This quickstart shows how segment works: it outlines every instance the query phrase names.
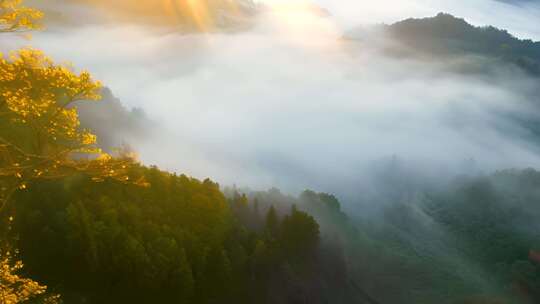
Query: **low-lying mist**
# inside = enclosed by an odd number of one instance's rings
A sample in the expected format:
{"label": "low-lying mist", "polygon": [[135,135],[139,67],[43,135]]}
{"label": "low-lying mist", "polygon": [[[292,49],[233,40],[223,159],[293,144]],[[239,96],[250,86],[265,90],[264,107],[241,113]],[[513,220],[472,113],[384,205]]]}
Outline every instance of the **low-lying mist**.
{"label": "low-lying mist", "polygon": [[[54,26],[48,31],[36,35],[31,43],[54,57],[71,60],[79,68],[89,69],[97,79],[101,79],[126,106],[142,108],[152,122],[150,134],[141,139],[126,139],[139,154],[144,163],[202,178],[207,176],[225,185],[235,184],[261,190],[274,186],[294,194],[308,187],[348,197],[372,182],[373,168],[386,160],[399,159],[414,167],[414,173],[431,180],[463,173],[482,173],[510,167],[524,168],[540,165],[537,137],[522,121],[538,121],[535,88],[537,81],[512,65],[503,65],[478,55],[460,55],[449,59],[395,56],[382,51],[387,45],[396,43],[381,34],[361,40],[344,39],[345,29],[331,17],[305,7],[285,10],[277,8],[259,15],[254,27],[249,30],[232,33],[181,34],[162,28],[122,23],[114,27],[95,24],[69,28]],[[521,8],[500,4],[512,12]]]}

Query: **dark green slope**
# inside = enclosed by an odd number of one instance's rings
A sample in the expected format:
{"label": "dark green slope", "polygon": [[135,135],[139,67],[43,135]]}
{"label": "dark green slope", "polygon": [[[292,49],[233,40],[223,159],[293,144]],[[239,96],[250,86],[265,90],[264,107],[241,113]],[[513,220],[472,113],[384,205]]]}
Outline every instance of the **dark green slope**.
{"label": "dark green slope", "polygon": [[[391,25],[382,25],[378,27],[379,35],[399,43],[387,47],[391,53],[407,56],[421,56],[436,59],[461,56],[480,56],[496,60],[491,63],[500,64],[512,64],[535,76],[540,76],[540,42],[518,39],[506,31],[491,26],[483,27],[473,26],[463,19],[455,17],[449,14],[441,13],[434,17],[419,19],[407,19]],[[347,34],[346,38],[353,41],[362,37],[362,30],[354,30]]]}

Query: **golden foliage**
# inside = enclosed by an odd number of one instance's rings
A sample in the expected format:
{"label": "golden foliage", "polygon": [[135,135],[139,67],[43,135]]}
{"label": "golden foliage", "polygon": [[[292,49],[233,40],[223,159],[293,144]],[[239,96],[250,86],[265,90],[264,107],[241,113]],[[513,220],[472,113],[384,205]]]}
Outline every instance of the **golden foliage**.
{"label": "golden foliage", "polygon": [[[23,180],[27,170],[33,170],[35,175],[42,175],[39,166],[25,169],[24,166],[29,164],[32,158],[39,155],[16,145],[17,141],[9,142],[8,139],[26,135],[10,127],[19,124],[26,124],[35,117],[46,113],[46,108],[51,106],[50,98],[55,94],[44,94],[40,99],[39,90],[34,84],[41,85],[53,64],[37,51],[24,50],[6,59],[0,52],[0,210],[4,207],[10,192],[20,189],[26,189],[27,185]],[[17,273],[24,267],[21,261],[13,262],[10,253],[2,254],[0,251],[0,304],[15,304],[37,299],[46,304],[60,303],[60,295],[46,296],[47,287],[27,278],[22,277]],[[42,12],[21,6],[23,0],[0,0],[0,33],[16,32],[39,29],[41,27],[38,22],[43,16]],[[13,217],[9,217],[9,221],[13,221]],[[47,73],[38,73],[45,70]],[[40,79],[37,83],[32,81]],[[14,181],[9,181],[10,177]]]}
{"label": "golden foliage", "polygon": [[[87,130],[81,129],[77,111],[73,104],[78,101],[100,100],[101,84],[93,79],[87,71],[76,73],[68,64],[58,65],[40,51],[32,49],[23,49],[7,55],[0,53],[0,213],[4,210],[14,192],[27,189],[33,180],[61,178],[79,172],[92,176],[95,182],[110,178],[143,186],[148,186],[144,179],[130,177],[127,172],[134,161],[128,153],[120,153],[118,157],[112,157],[96,147],[96,136]],[[37,299],[46,304],[59,303],[59,296],[45,296],[46,287],[30,279],[24,278],[17,274],[23,266],[22,262],[13,263],[10,254],[4,255],[0,251],[0,304],[15,304]],[[44,15],[39,11],[21,6],[22,0],[0,0],[0,33],[26,31],[40,28],[38,22]]]}
{"label": "golden foliage", "polygon": [[23,268],[23,264],[21,261],[13,262],[10,254],[8,253],[4,256],[0,256],[0,303],[7,304],[13,304],[22,303],[39,298],[43,304],[51,304],[60,303],[60,295],[46,295],[47,287],[27,278],[22,277],[17,273]]}
{"label": "golden foliage", "polygon": [[129,21],[142,22],[149,22],[153,24],[158,24],[179,27],[180,29],[202,31],[209,31],[247,23],[250,17],[253,13],[251,10],[252,2],[248,0],[140,0],[136,1],[130,0],[117,0],[113,1],[105,0],[73,0],[98,8],[103,15],[108,15],[115,20],[120,20],[125,19]]}
{"label": "golden foliage", "polygon": [[0,0],[0,32],[15,32],[29,30],[33,30],[41,28],[39,22],[43,17],[43,13],[34,9],[22,6],[22,0]]}
{"label": "golden foliage", "polygon": [[133,161],[127,153],[121,153],[119,157],[111,157],[96,147],[96,136],[87,130],[81,129],[77,111],[73,104],[78,101],[86,102],[100,99],[99,91],[102,84],[93,80],[88,72],[75,73],[69,65],[57,65],[40,51],[31,49],[23,49],[6,56],[0,55],[0,203],[5,203],[16,189],[24,190],[32,180],[58,178],[80,172],[94,176],[97,182],[107,178],[112,178],[125,182],[132,182],[126,174],[126,170]]}
{"label": "golden foliage", "polygon": [[[78,75],[72,72],[68,66],[62,65],[56,65],[40,51],[29,49],[23,49],[10,55],[7,59],[0,52],[0,109],[3,119],[8,119],[14,125],[26,126],[35,128],[44,146],[49,142],[61,142],[63,146],[83,146],[95,143],[95,138],[87,132],[77,132],[79,125],[76,109],[69,107],[73,102],[81,100],[98,100],[100,97],[98,93],[101,84],[92,80],[88,72],[83,72]],[[39,154],[44,147],[34,146],[32,152]]]}

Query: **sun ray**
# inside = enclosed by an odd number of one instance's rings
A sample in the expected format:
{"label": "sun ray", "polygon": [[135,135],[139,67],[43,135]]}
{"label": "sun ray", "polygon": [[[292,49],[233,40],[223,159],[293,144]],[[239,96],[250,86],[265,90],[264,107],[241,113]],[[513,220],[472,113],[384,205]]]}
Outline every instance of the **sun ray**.
{"label": "sun ray", "polygon": [[212,15],[209,9],[209,5],[206,1],[196,0],[185,0],[186,6],[198,29],[203,30],[208,30],[213,27]]}
{"label": "sun ray", "polygon": [[184,21],[182,17],[181,9],[177,0],[164,0],[163,3],[163,10],[166,17],[168,19],[175,25],[181,25]]}
{"label": "sun ray", "polygon": [[208,32],[221,27],[230,25],[236,22],[243,22],[247,17],[249,8],[244,4],[243,0],[140,0],[136,1],[130,0],[77,0],[99,9],[99,13],[108,18],[120,18],[123,20],[140,22],[141,21],[148,21],[157,24],[161,24],[172,25],[186,28],[190,27],[203,32]]}

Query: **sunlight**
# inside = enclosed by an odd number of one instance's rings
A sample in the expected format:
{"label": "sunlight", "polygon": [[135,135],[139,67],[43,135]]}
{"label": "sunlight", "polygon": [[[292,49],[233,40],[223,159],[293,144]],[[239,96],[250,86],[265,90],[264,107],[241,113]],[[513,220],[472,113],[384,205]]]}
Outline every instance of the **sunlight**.
{"label": "sunlight", "polygon": [[303,31],[311,29],[314,27],[317,28],[324,24],[326,27],[330,21],[325,17],[329,17],[329,13],[320,7],[309,1],[305,1],[301,0],[297,1],[288,1],[274,0],[268,3],[268,7],[270,8],[272,15],[278,19],[284,25],[290,30],[295,31]]}
{"label": "sunlight", "polygon": [[[193,19],[197,27],[202,30],[207,30],[212,27],[213,23],[212,17],[207,3],[205,1],[195,0],[185,0],[187,10]],[[177,2],[179,0],[171,0]]]}
{"label": "sunlight", "polygon": [[208,30],[216,26],[213,13],[219,5],[228,10],[234,12],[234,1],[230,0],[223,0],[224,3],[205,0],[163,0],[159,1],[151,0],[143,0],[135,1],[119,0],[114,2],[102,0],[88,0],[87,3],[92,5],[101,9],[103,13],[113,18],[121,17],[139,21],[147,17],[154,22],[159,23],[173,25],[184,25],[189,24],[203,31]]}
{"label": "sunlight", "polygon": [[309,1],[288,1],[274,0],[267,3],[270,10],[269,16],[272,20],[272,24],[276,27],[281,36],[288,37],[290,41],[295,44],[299,44],[304,47],[325,50],[333,49],[339,46],[338,40],[341,35],[339,27],[330,16],[327,11]]}

